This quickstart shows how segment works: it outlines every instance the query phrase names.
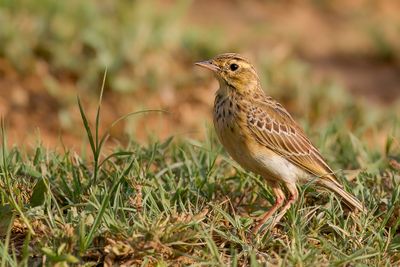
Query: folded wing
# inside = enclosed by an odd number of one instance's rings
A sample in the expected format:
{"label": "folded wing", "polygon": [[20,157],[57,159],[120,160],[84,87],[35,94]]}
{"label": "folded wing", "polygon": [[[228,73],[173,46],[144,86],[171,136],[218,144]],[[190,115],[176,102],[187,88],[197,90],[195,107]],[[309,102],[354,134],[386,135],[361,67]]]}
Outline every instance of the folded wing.
{"label": "folded wing", "polygon": [[299,167],[312,174],[318,177],[330,180],[342,189],[342,186],[337,181],[333,172],[324,160],[319,152],[312,144],[306,136],[303,131],[292,118],[288,112],[278,103],[269,97],[264,100],[251,103],[250,107],[247,113],[247,125],[252,135],[260,144],[265,146]]}

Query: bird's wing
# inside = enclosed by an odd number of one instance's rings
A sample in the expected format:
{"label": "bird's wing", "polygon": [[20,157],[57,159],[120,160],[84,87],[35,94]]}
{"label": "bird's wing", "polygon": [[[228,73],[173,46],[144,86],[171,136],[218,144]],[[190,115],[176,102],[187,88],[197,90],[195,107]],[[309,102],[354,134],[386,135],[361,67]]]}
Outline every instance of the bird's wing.
{"label": "bird's wing", "polygon": [[267,97],[261,101],[256,101],[249,105],[246,119],[248,128],[253,136],[261,145],[265,146],[276,153],[280,155],[302,169],[318,177],[323,177],[333,181],[338,186],[342,187],[337,181],[333,172],[322,157],[319,152],[308,139],[303,131],[284,108],[270,97]]}

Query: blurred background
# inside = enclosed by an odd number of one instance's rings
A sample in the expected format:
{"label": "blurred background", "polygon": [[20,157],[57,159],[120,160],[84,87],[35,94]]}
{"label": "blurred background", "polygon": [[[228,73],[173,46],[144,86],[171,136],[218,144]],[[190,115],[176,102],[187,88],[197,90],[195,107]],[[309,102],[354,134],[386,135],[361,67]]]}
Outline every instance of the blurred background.
{"label": "blurred background", "polygon": [[400,89],[400,0],[372,0],[240,1],[188,1],[113,1],[75,0],[63,1],[41,0],[1,0],[0,7],[0,113],[6,120],[9,139],[12,144],[35,145],[39,140],[48,147],[58,147],[61,142],[68,146],[80,148],[84,132],[75,98],[79,94],[90,117],[94,117],[102,81],[106,68],[107,74],[102,109],[103,130],[117,118],[129,112],[150,109],[165,109],[169,114],[151,113],[130,117],[111,130],[114,138],[122,143],[130,137],[143,142],[149,137],[165,138],[171,135],[200,139],[205,137],[205,126],[211,123],[211,110],[214,94],[218,86],[212,75],[193,66],[194,61],[207,59],[223,52],[238,52],[247,56],[256,66],[266,91],[285,105],[302,124],[317,130],[333,120],[339,120],[351,131],[362,128],[364,136],[382,144],[398,122]]}

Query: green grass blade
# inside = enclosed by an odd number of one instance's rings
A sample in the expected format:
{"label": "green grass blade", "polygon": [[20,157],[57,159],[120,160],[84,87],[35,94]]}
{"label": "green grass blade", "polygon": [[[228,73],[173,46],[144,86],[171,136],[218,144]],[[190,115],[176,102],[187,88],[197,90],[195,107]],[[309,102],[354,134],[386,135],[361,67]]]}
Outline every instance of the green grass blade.
{"label": "green grass blade", "polygon": [[95,141],[93,137],[91,129],[88,121],[84,110],[80,100],[79,96],[77,96],[77,101],[81,117],[83,123],[91,148],[93,154],[97,153],[96,152],[96,148]]}

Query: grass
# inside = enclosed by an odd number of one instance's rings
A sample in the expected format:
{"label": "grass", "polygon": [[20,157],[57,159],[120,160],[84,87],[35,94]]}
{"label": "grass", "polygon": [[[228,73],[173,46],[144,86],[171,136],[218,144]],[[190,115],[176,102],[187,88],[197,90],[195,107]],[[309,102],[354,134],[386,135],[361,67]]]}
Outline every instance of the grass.
{"label": "grass", "polygon": [[[340,175],[347,188],[365,203],[369,210],[368,215],[356,215],[347,213],[332,194],[316,191],[311,184],[300,186],[301,198],[289,211],[279,226],[255,237],[250,234],[255,217],[267,209],[273,199],[271,192],[258,177],[244,171],[225,154],[211,130],[204,142],[193,140],[154,140],[145,145],[140,145],[133,140],[124,146],[117,146],[110,153],[102,149],[108,135],[99,133],[101,98],[93,127],[79,99],[78,104],[90,147],[89,154],[65,150],[62,154],[47,150],[39,145],[30,153],[20,148],[7,146],[5,127],[2,123],[0,190],[1,207],[0,234],[4,237],[0,242],[1,266],[74,265],[93,266],[100,263],[135,265],[158,265],[260,266],[264,264],[298,266],[329,265],[390,266],[400,264],[400,167],[399,121],[395,114],[388,112],[375,113],[364,106],[337,101],[330,95],[318,93],[330,85],[316,85],[309,95],[311,103],[314,94],[320,101],[342,103],[342,108],[347,111],[324,123],[319,133],[309,131],[313,138],[319,140],[318,145],[336,169],[345,168],[358,170],[348,179]],[[375,127],[377,120],[386,134],[385,149],[370,149],[362,139]],[[351,116],[355,124],[353,134],[348,133],[346,121]],[[319,109],[324,117],[332,110]],[[269,75],[273,84],[280,85],[273,76]]]}

